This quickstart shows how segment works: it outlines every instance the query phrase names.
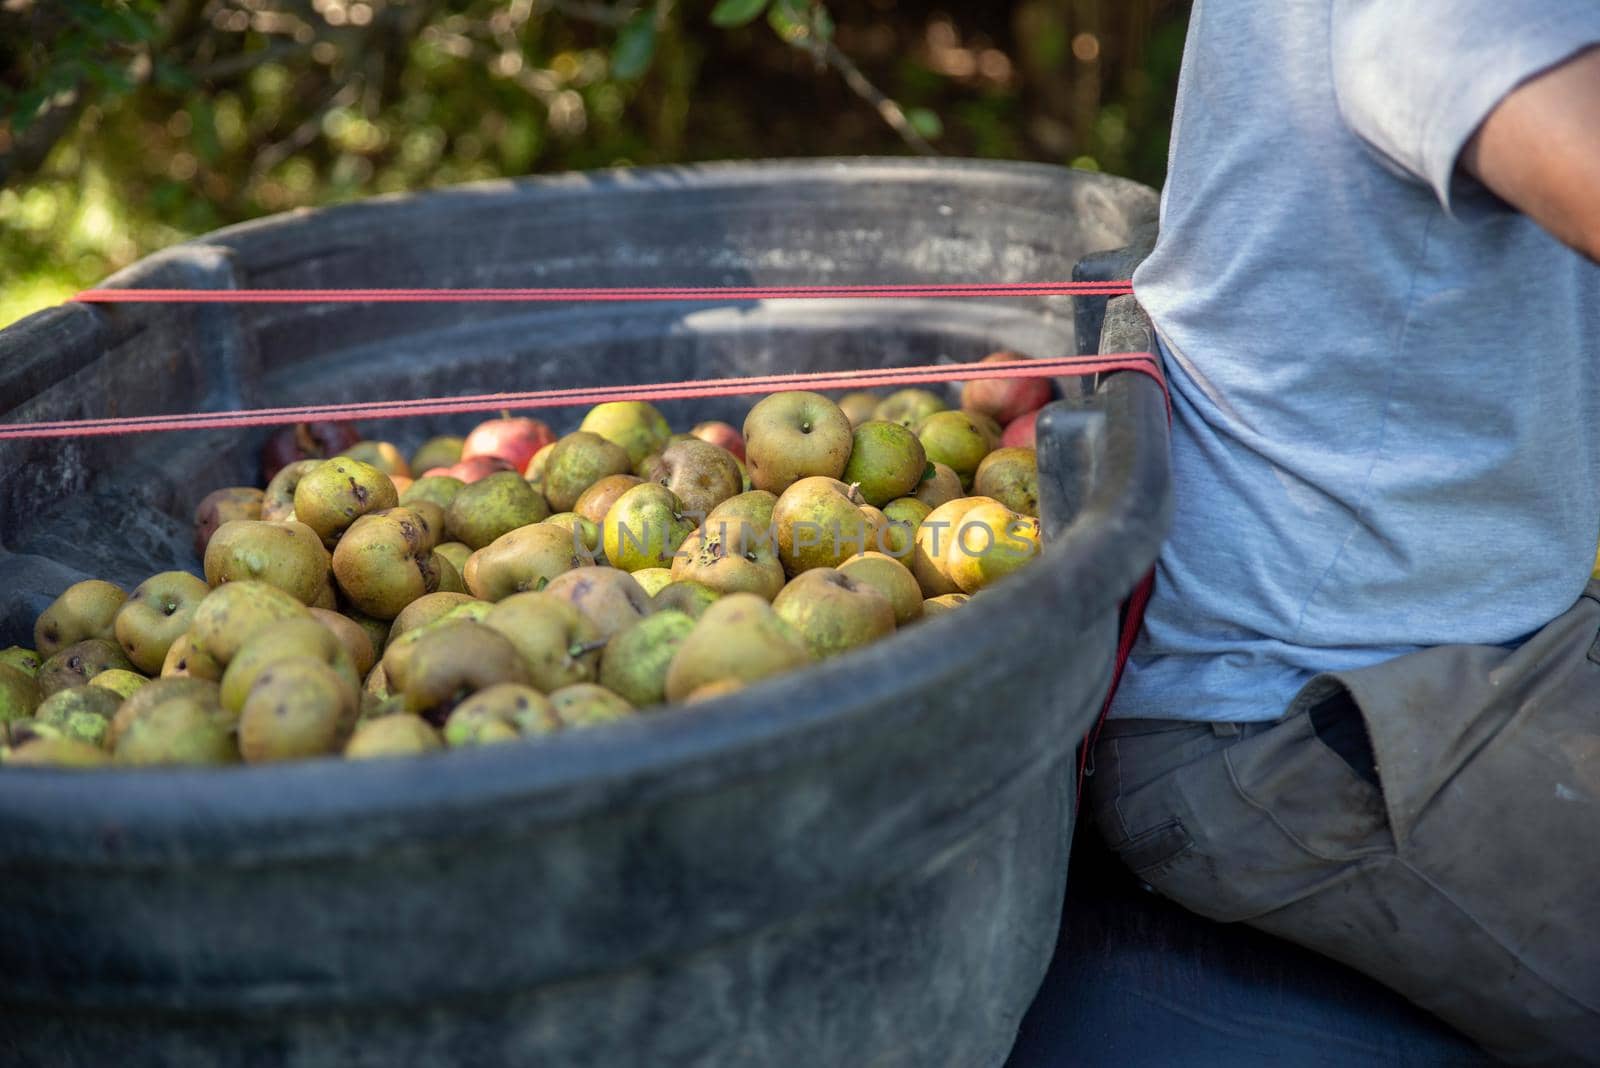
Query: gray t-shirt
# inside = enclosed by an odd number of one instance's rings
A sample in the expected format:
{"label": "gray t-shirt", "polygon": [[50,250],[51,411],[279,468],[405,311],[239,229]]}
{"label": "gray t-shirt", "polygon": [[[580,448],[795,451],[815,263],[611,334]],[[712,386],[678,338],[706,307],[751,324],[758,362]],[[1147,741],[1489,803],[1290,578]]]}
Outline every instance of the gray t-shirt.
{"label": "gray t-shirt", "polygon": [[1159,330],[1172,390],[1176,525],[1159,561],[1156,591],[1113,713],[1119,716],[1247,721],[1275,718],[1314,672],[1365,666],[1432,644],[1513,644],[1572,606],[1590,574],[1600,533],[1600,271],[1457,171],[1459,153],[1485,117],[1515,86],[1600,40],[1600,0],[1277,0],[1255,3],[1196,0],[1181,78],[1159,245],[1135,276],[1136,294]]}

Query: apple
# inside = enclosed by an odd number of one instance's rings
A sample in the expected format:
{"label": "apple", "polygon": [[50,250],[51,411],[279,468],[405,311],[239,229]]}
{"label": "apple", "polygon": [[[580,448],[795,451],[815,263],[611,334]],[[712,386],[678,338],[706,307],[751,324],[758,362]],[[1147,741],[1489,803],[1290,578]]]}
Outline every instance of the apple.
{"label": "apple", "polygon": [[927,468],[927,459],[924,448],[916,435],[900,424],[888,421],[870,420],[856,427],[853,433],[853,448],[840,481],[855,485],[868,503],[880,507],[895,499],[913,492],[923,479]]}
{"label": "apple", "polygon": [[409,461],[410,470],[417,472],[429,470],[438,467],[448,467],[460,461],[464,442],[462,438],[453,436],[437,436],[427,440],[413,453]]}
{"label": "apple", "polygon": [[983,431],[989,440],[990,450],[999,448],[1003,433],[1003,428],[999,422],[984,412],[973,410],[961,409],[961,412]]}
{"label": "apple", "polygon": [[263,482],[269,482],[283,468],[299,460],[330,458],[361,440],[361,436],[354,424],[335,422],[298,423],[281,429],[271,436],[261,452]]}
{"label": "apple", "polygon": [[[1003,378],[970,380],[962,387],[961,408],[984,413],[1002,424],[1006,424],[1042,407],[1051,400],[1053,389],[1051,379],[1044,377],[1032,378]],[[1013,352],[1003,351],[984,357],[981,363],[1013,362],[1027,358]]]}
{"label": "apple", "polygon": [[521,473],[541,447],[555,441],[555,435],[545,423],[531,418],[512,418],[508,417],[483,422],[473,429],[463,441],[460,460],[466,461],[479,457],[498,457],[515,470]]}
{"label": "apple", "polygon": [[[956,532],[968,512],[982,505],[999,503],[987,498],[957,498],[936,508],[924,519],[915,532],[910,566],[926,597],[931,598],[963,591],[946,571],[946,560]],[[969,538],[974,547],[978,543]]]}
{"label": "apple", "polygon": [[1001,440],[1001,447],[1012,448],[1017,447],[1036,448],[1036,423],[1039,411],[1032,411],[1012,421],[1005,426]]}
{"label": "apple", "polygon": [[801,479],[817,476],[836,479],[843,473],[853,446],[853,434],[848,417],[829,399],[812,391],[792,391],[769,395],[752,408],[744,424],[747,466],[753,486],[779,495]]}
{"label": "apple", "polygon": [[1036,453],[1030,448],[1001,448],[989,454],[980,464],[974,479],[974,491],[976,495],[994,498],[1021,515],[1037,517],[1039,513],[1039,490]]}
{"label": "apple", "polygon": [[961,497],[963,490],[959,476],[946,464],[931,461],[923,479],[911,496],[932,508],[936,508]]}
{"label": "apple", "polygon": [[896,422],[914,431],[925,418],[948,407],[941,396],[931,391],[918,388],[907,388],[892,393],[879,404],[873,415],[873,419]]}
{"label": "apple", "polygon": [[251,487],[229,487],[214,491],[206,496],[197,507],[194,515],[195,527],[194,542],[197,554],[203,556],[210,538],[221,525],[233,520],[260,520],[264,499],[264,491]]}
{"label": "apple", "polygon": [[626,491],[642,483],[643,479],[631,474],[617,474],[600,479],[583,492],[571,510],[581,517],[597,525],[602,523],[612,504]]}
{"label": "apple", "polygon": [[545,498],[514,471],[502,471],[463,487],[456,495],[447,511],[442,540],[458,541],[474,549],[481,549],[509,531],[540,522],[549,517],[551,511]]}
{"label": "apple", "polygon": [[924,601],[922,618],[930,619],[954,610],[970,600],[970,595],[962,593],[952,593],[930,598]]}
{"label": "apple", "polygon": [[61,593],[35,621],[34,646],[41,657],[47,658],[66,647],[87,639],[114,640],[114,620],[127,598],[127,592],[116,585],[102,580],[90,579],[74,584]]}
{"label": "apple", "polygon": [[359,460],[376,468],[392,478],[397,476],[410,478],[412,472],[408,461],[396,446],[386,441],[363,440],[340,452],[339,456]]}
{"label": "apple", "polygon": [[917,427],[917,434],[930,461],[948,466],[958,477],[964,487],[970,485],[979,464],[997,443],[985,427],[966,413],[958,411],[943,411],[929,416]]}
{"label": "apple", "polygon": [[853,428],[873,419],[881,399],[877,394],[866,391],[855,391],[846,394],[839,399],[838,404],[849,420]]}
{"label": "apple", "polygon": [[780,559],[791,577],[816,568],[832,568],[851,556],[864,551],[882,551],[887,540],[888,522],[881,511],[866,504],[854,489],[835,479],[818,476],[797,481],[779,497],[773,509],[772,525],[776,532]]}
{"label": "apple", "polygon": [[552,442],[540,448],[529,461],[523,472],[525,478],[542,492],[544,476],[549,457],[555,449],[557,442]]}
{"label": "apple", "polygon": [[767,527],[753,528],[738,519],[718,519],[712,518],[687,538],[673,562],[670,574],[673,581],[694,583],[721,594],[750,591],[770,602],[783,589],[786,579],[785,571]]}
{"label": "apple", "polygon": [[205,581],[212,587],[239,580],[260,581],[282,590],[308,606],[315,603],[328,583],[331,559],[319,535],[307,524],[292,521],[272,522],[253,520],[233,520],[219,528],[207,548],[204,560]]}
{"label": "apple", "polygon": [[345,600],[363,614],[378,619],[392,620],[410,603],[427,594],[441,590],[441,558],[432,551],[437,538],[414,511],[397,507],[360,516],[345,532],[334,549],[332,563],[338,588]]}
{"label": "apple", "polygon": [[888,597],[873,585],[831,568],[820,568],[805,572],[789,583],[773,601],[773,611],[799,633],[813,656],[820,660],[869,644],[892,633],[896,626],[896,612]]}
{"label": "apple", "polygon": [[799,634],[775,613],[770,604],[753,593],[733,593],[712,603],[678,647],[666,675],[665,696],[670,700],[679,701],[708,685],[726,680],[749,683],[801,667],[811,662],[810,650]]}
{"label": "apple", "polygon": [[601,638],[609,639],[629,625],[651,614],[655,610],[650,594],[628,573],[610,567],[594,566],[580,566],[551,578],[544,591],[569,602],[597,626]]}
{"label": "apple", "polygon": [[932,506],[914,497],[902,497],[890,502],[882,509],[889,525],[885,538],[886,547],[882,551],[897,561],[908,563],[911,558],[915,532],[922,522],[933,510]]}
{"label": "apple", "polygon": [[472,595],[484,601],[497,602],[519,593],[542,591],[558,576],[572,569],[591,565],[594,559],[564,528],[544,523],[535,523],[510,530],[469,557],[463,578]]}
{"label": "apple", "polygon": [[964,593],[973,594],[1005,578],[1037,557],[1041,549],[1039,523],[1037,519],[1020,515],[998,501],[976,498],[981,503],[968,511],[957,521],[944,558],[943,573]]}
{"label": "apple", "polygon": [[188,629],[197,606],[210,592],[206,582],[186,572],[170,571],[151,576],[137,587],[117,612],[113,626],[116,639],[129,659],[138,670],[148,675],[159,673],[172,646]]}
{"label": "apple", "polygon": [[630,464],[636,465],[650,455],[660,451],[665,447],[672,433],[666,420],[657,409],[645,402],[611,402],[597,405],[588,412],[580,425],[580,430],[598,435],[622,447],[628,454]]}
{"label": "apple", "polygon": [[725,449],[742,462],[745,458],[745,443],[742,434],[728,423],[716,421],[698,423],[691,431],[691,435],[698,439]]}
{"label": "apple", "polygon": [[670,444],[661,455],[652,480],[664,485],[677,496],[686,514],[698,521],[704,519],[717,505],[741,494],[743,478],[735,458],[725,448],[697,439],[692,438]]}
{"label": "apple", "polygon": [[602,657],[598,682],[636,707],[643,708],[662,703],[666,699],[665,686],[667,672],[683,641],[694,628],[695,620],[686,613],[668,610],[640,619],[610,638]]}
{"label": "apple", "polygon": [[515,470],[509,463],[500,457],[488,456],[479,456],[468,459],[464,459],[451,466],[426,470],[421,477],[449,476],[467,484],[474,483],[499,472]]}
{"label": "apple", "polygon": [[880,552],[871,551],[856,555],[843,562],[838,569],[840,573],[874,588],[888,599],[893,608],[897,627],[909,623],[922,616],[924,598],[919,584],[909,568],[899,560]]}
{"label": "apple", "polygon": [[684,516],[682,504],[669,489],[655,482],[643,482],[626,490],[609,508],[601,525],[601,543],[606,560],[613,567],[630,572],[651,568],[670,567],[680,546],[696,530],[695,523]]}
{"label": "apple", "polygon": [[599,665],[599,633],[595,625],[569,602],[544,592],[526,592],[500,600],[484,619],[484,623],[509,638],[523,657],[534,687],[546,693],[577,683],[594,681]]}
{"label": "apple", "polygon": [[589,432],[579,431],[564,436],[555,443],[545,460],[540,485],[553,510],[557,512],[576,511],[575,506],[584,493],[597,482],[608,477],[627,473],[631,466],[625,449],[601,436]]}
{"label": "apple", "polygon": [[320,464],[302,477],[294,491],[294,514],[297,521],[309,527],[331,549],[346,529],[360,516],[398,506],[398,494],[391,479],[379,469],[362,461],[346,457],[337,457]]}

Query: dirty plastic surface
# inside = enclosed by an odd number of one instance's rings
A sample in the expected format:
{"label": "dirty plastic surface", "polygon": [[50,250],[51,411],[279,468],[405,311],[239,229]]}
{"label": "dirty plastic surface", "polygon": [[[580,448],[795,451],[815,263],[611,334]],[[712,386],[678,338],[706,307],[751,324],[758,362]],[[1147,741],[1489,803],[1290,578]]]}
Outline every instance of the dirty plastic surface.
{"label": "dirty plastic surface", "polygon": [[[1075,382],[1040,424],[1047,551],[1027,576],[872,648],[695,708],[534,744],[356,765],[325,759],[280,767],[89,774],[15,769],[0,774],[0,1051],[7,1064],[1000,1064],[1054,949],[1073,821],[1072,758],[1108,683],[1119,603],[1154,559],[1170,511],[1164,406],[1153,382],[1117,374],[1090,396]],[[214,234],[134,265],[111,284],[198,287],[692,285],[1066,279],[1081,257],[1134,242],[1154,224],[1155,194],[1123,180],[1038,166],[859,160],[652,170],[480,186],[270,219]],[[1077,350],[1074,300],[694,305],[65,306],[0,331],[0,411],[11,422],[975,359],[999,347],[1050,356]],[[32,619],[65,585],[90,575],[132,584],[163,568],[194,569],[189,514],[211,488],[256,481],[262,431],[0,444],[0,645],[28,640]],[[661,405],[674,426],[714,417],[740,423],[750,397]],[[455,417],[363,425],[406,446],[474,422]],[[564,432],[582,412],[542,415]]]}

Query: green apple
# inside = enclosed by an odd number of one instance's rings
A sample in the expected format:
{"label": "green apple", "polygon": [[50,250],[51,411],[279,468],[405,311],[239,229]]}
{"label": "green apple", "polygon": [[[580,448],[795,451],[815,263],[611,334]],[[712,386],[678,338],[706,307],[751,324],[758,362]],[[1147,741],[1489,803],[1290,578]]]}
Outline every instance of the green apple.
{"label": "green apple", "polygon": [[837,478],[845,469],[853,445],[850,421],[832,400],[814,392],[792,391],[773,394],[758,402],[747,415],[743,430],[746,446],[746,465],[754,487],[780,495],[798,480],[815,476]]}
{"label": "green apple", "polygon": [[114,619],[127,597],[126,592],[114,584],[99,580],[85,580],[68,587],[37,617],[34,629],[34,645],[41,658],[48,658],[66,647],[88,639],[114,639]]}
{"label": "green apple", "polygon": [[773,602],[773,611],[799,633],[816,659],[824,659],[867,645],[892,633],[896,625],[895,609],[888,598],[873,585],[831,568],[816,568],[799,575],[784,588]]}
{"label": "green apple", "polygon": [[886,538],[888,523],[882,512],[866,504],[852,488],[835,479],[814,476],[794,483],[779,498],[772,513],[780,557],[787,573],[794,576],[815,568],[831,568],[858,552],[882,550]]}
{"label": "green apple", "polygon": [[646,457],[663,449],[672,433],[666,419],[650,403],[634,401],[603,403],[591,409],[580,425],[580,430],[598,435],[622,447],[628,453],[630,466],[637,464]]}
{"label": "green apple", "polygon": [[919,438],[906,427],[894,422],[874,420],[862,424],[854,430],[852,452],[840,480],[858,487],[861,496],[869,503],[880,508],[895,499],[912,493],[922,481],[927,469],[927,457]]}
{"label": "green apple", "polygon": [[606,559],[611,566],[629,572],[671,565],[680,546],[695,529],[695,524],[684,515],[682,504],[670,490],[656,483],[646,482],[630,488],[615,500],[602,523],[601,540]]}

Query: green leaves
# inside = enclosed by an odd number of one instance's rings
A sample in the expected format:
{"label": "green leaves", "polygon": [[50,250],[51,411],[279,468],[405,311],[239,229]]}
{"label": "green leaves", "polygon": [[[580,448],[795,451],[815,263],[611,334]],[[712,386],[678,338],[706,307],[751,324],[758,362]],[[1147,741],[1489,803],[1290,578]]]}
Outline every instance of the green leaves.
{"label": "green leaves", "polygon": [[770,0],[719,0],[709,18],[714,25],[727,28],[742,26],[752,22],[767,9]]}
{"label": "green leaves", "polygon": [[22,41],[15,67],[7,72],[11,80],[26,87],[14,90],[0,84],[0,123],[10,123],[14,134],[21,134],[37,118],[46,102],[57,95],[95,90],[109,98],[126,94],[136,87],[128,65],[139,49],[157,36],[160,6],[157,0],[57,0],[47,35],[43,39]]}
{"label": "green leaves", "polygon": [[148,0],[96,2],[89,0],[60,0],[61,6],[74,22],[90,37],[103,44],[121,44],[153,40],[157,33],[156,19],[160,6]]}
{"label": "green leaves", "polygon": [[912,108],[905,111],[905,116],[907,121],[916,132],[926,139],[934,140],[943,135],[943,125],[942,121],[937,113],[927,108]]}
{"label": "green leaves", "polygon": [[654,15],[649,12],[641,12],[629,20],[620,30],[614,48],[611,63],[612,72],[615,77],[625,80],[633,80],[643,75],[648,69],[654,56],[657,40],[657,33]]}
{"label": "green leaves", "polygon": [[208,164],[215,164],[221,155],[221,147],[217,129],[214,109],[209,98],[204,96],[196,96],[190,100],[187,109],[191,122],[191,142],[200,158]]}
{"label": "green leaves", "polygon": [[807,36],[809,27],[803,0],[775,0],[768,13],[768,23],[780,38],[792,44]]}
{"label": "green leaves", "polygon": [[827,42],[833,37],[835,25],[825,5],[815,0],[772,0],[768,16],[768,23],[779,37],[790,44],[805,47],[815,41]]}

